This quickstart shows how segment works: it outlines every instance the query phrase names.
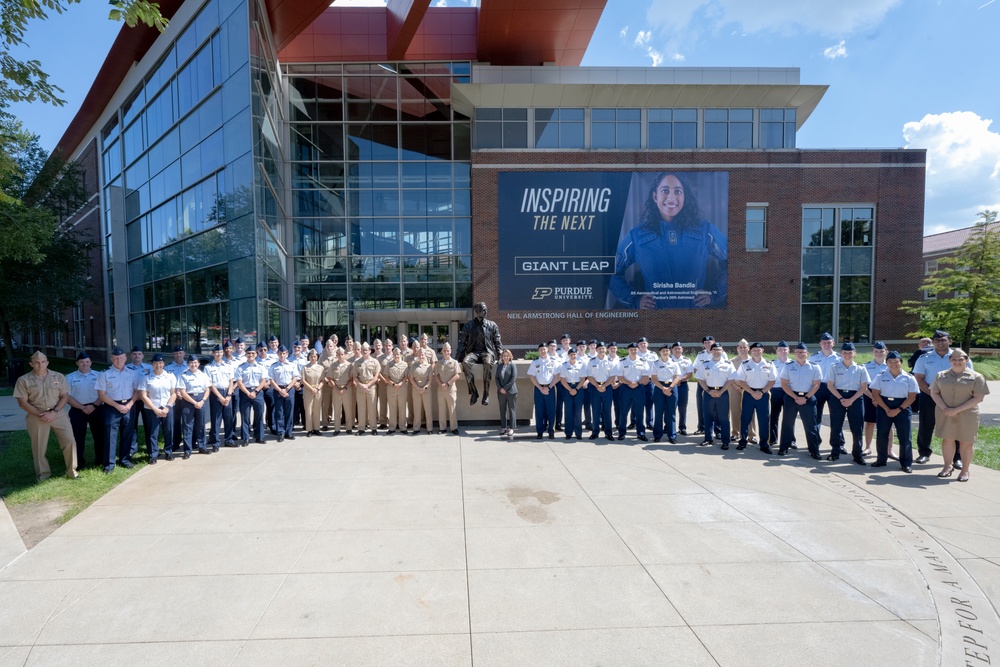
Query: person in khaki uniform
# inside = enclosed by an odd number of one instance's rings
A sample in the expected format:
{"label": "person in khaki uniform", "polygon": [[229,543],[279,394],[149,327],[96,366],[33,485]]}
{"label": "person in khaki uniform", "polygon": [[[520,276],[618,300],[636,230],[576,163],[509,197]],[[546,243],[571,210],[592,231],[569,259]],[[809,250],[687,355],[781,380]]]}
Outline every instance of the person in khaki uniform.
{"label": "person in khaki uniform", "polygon": [[342,348],[336,348],[336,360],[330,364],[325,375],[325,380],[332,404],[332,419],[334,434],[339,434],[342,416],[347,434],[351,433],[354,427],[355,409],[355,398],[352,386],[352,363],[346,359],[346,351]]}
{"label": "person in khaki uniform", "polygon": [[409,365],[403,360],[400,350],[397,348],[392,350],[390,362],[384,366],[382,373],[383,382],[387,388],[388,410],[388,428],[390,435],[400,429],[404,435],[407,431],[406,414],[406,405],[408,394],[408,387]]}
{"label": "person in khaki uniform", "polygon": [[50,430],[55,432],[64,460],[67,478],[75,479],[79,476],[76,471],[77,453],[72,427],[64,408],[68,400],[68,382],[63,374],[48,370],[48,358],[42,351],[36,351],[31,358],[32,371],[17,379],[13,393],[19,405],[26,413],[25,424],[31,443],[37,481],[43,481],[52,475],[46,456]]}
{"label": "person in khaki uniform", "polygon": [[434,367],[425,354],[418,354],[409,365],[409,380],[412,386],[410,397],[413,403],[412,422],[413,434],[417,433],[423,421],[428,435],[433,432],[432,397],[432,383]]}
{"label": "person in khaki uniform", "polygon": [[387,388],[386,384],[382,381],[381,374],[385,367],[391,360],[391,354],[384,348],[381,340],[376,338],[371,345],[371,357],[380,363],[379,379],[376,385],[376,405],[377,423],[379,428],[387,428],[388,416],[388,407]]}
{"label": "person in khaki uniform", "polygon": [[425,333],[420,335],[419,344],[420,350],[427,356],[429,363],[434,364],[439,359],[435,351],[429,346],[429,336]]}
{"label": "person in khaki uniform", "polygon": [[[419,346],[419,342],[415,339],[411,339],[409,347],[405,347],[397,346],[400,351],[402,360],[406,363],[408,367],[413,365],[414,358],[414,350],[413,345],[415,344]],[[414,409],[415,411],[414,397],[412,392],[407,392],[406,409],[406,423],[408,428],[413,427]]]}
{"label": "person in khaki uniform", "polygon": [[321,420],[324,416],[322,410],[322,404],[324,376],[327,369],[318,362],[318,354],[315,349],[311,349],[307,355],[308,363],[301,371],[303,386],[303,403],[305,422],[305,430],[307,435],[320,435]]}
{"label": "person in khaki uniform", "polygon": [[364,435],[366,429],[370,429],[372,434],[378,434],[376,425],[377,417],[375,400],[381,369],[379,362],[371,356],[371,349],[367,342],[360,345],[361,355],[353,364],[352,377],[356,392],[358,435]]}
{"label": "person in khaki uniform", "polygon": [[434,372],[439,386],[438,397],[439,431],[442,435],[446,430],[446,423],[450,425],[451,434],[458,435],[456,410],[457,390],[455,383],[461,376],[461,364],[456,360],[451,358],[451,347],[448,342],[441,347],[442,359],[436,364]]}

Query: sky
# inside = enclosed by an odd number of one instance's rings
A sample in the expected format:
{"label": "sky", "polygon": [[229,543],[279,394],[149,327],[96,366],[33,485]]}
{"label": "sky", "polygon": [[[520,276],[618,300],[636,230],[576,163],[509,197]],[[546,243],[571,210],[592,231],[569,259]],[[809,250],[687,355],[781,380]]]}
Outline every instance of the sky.
{"label": "sky", "polygon": [[[801,83],[830,85],[826,95],[796,135],[798,148],[926,148],[928,162],[925,207],[925,235],[973,225],[982,209],[1000,210],[1000,88],[997,71],[996,34],[1000,26],[1000,0],[629,0],[609,0],[581,65],[652,67],[798,67]],[[107,4],[88,0],[29,28],[27,49],[14,54],[39,59],[53,82],[65,90],[66,106],[57,108],[40,104],[15,105],[11,111],[40,136],[45,149],[53,148],[74,116],[121,26],[107,20]],[[432,5],[467,6],[476,0],[432,0]],[[364,4],[385,4],[375,0],[363,0]]]}

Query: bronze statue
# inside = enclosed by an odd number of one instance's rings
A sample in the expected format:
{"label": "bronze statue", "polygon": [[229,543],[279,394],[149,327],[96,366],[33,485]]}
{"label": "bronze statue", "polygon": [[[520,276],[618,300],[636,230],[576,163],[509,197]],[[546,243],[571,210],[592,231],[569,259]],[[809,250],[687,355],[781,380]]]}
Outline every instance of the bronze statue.
{"label": "bronze statue", "polygon": [[481,301],[473,306],[474,318],[463,325],[458,337],[457,357],[461,362],[468,386],[470,397],[470,405],[474,405],[479,397],[474,378],[472,366],[477,363],[483,365],[483,375],[484,393],[481,405],[488,405],[494,365],[499,357],[502,346],[497,323],[487,319],[487,305]]}

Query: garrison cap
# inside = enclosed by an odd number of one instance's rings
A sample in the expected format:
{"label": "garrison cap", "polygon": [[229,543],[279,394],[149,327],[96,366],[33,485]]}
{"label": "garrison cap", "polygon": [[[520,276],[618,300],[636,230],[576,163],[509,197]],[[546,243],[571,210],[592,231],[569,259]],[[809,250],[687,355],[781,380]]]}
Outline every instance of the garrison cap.
{"label": "garrison cap", "polygon": [[280,345],[277,349],[278,352],[288,352],[288,348],[284,345]]}
{"label": "garrison cap", "polygon": [[126,353],[119,347],[117,346],[112,349],[111,354],[113,356],[118,356],[123,355]]}
{"label": "garrison cap", "polygon": [[131,349],[131,352],[140,352],[143,350],[137,345]]}
{"label": "garrison cap", "polygon": [[259,341],[256,347],[259,349],[262,348],[266,349],[267,346],[266,345],[262,340],[260,343]]}
{"label": "garrison cap", "polygon": [[803,342],[799,342],[795,347],[796,350],[808,350],[808,346]]}
{"label": "garrison cap", "polygon": [[874,344],[873,349],[883,350],[887,349],[887,348],[884,342],[880,341],[879,341]]}
{"label": "garrison cap", "polygon": [[181,345],[175,345],[173,348],[173,352],[184,352],[185,350],[183,346]]}
{"label": "garrison cap", "polygon": [[76,359],[77,361],[85,359],[90,359],[90,357],[88,353],[84,351],[82,351],[77,355]]}
{"label": "garrison cap", "polygon": [[777,343],[776,348],[782,348],[780,347],[788,348],[789,346],[787,342],[783,340],[782,340]]}
{"label": "garrison cap", "polygon": [[235,340],[235,344],[243,344],[244,341],[243,341],[241,337],[239,337]]}
{"label": "garrison cap", "polygon": [[933,337],[935,339],[946,338],[950,338],[950,334],[942,330],[935,330]]}
{"label": "garrison cap", "polygon": [[856,351],[856,348],[853,342],[845,341],[842,345],[842,351]]}
{"label": "garrison cap", "polygon": [[820,337],[820,341],[834,340],[833,336],[828,332],[824,332]]}
{"label": "garrison cap", "polygon": [[271,335],[267,340],[269,341],[267,342],[275,341],[279,341],[278,337],[275,335]]}
{"label": "garrison cap", "polygon": [[191,354],[186,357],[186,361],[189,363],[194,362],[198,362],[198,361],[197,357],[193,354]]}
{"label": "garrison cap", "polygon": [[48,359],[44,352],[37,350],[31,357],[31,361],[45,361]]}
{"label": "garrison cap", "polygon": [[222,351],[223,349],[222,345],[218,344],[217,344],[213,346],[212,350],[213,352],[218,351]]}
{"label": "garrison cap", "polygon": [[901,359],[901,357],[898,351],[892,350],[894,351],[889,352],[886,358],[887,360],[894,359]]}
{"label": "garrison cap", "polygon": [[233,348],[234,346],[233,344],[229,339],[225,340],[223,344],[223,348]]}
{"label": "garrison cap", "polygon": [[157,353],[153,355],[152,360],[153,363],[158,362],[163,362],[164,358],[162,354],[158,353]]}

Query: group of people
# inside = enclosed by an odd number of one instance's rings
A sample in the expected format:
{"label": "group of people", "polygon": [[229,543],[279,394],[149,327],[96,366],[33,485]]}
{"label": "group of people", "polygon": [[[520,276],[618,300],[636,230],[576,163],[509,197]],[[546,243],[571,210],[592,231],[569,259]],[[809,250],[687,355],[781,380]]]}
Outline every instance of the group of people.
{"label": "group of people", "polygon": [[[526,373],[533,387],[535,434],[540,439],[562,430],[566,438],[623,439],[633,429],[637,440],[676,443],[679,435],[688,436],[687,408],[694,378],[700,445],[729,449],[735,435],[737,451],[756,444],[763,453],[782,455],[795,448],[795,418],[801,419],[811,457],[822,460],[820,427],[826,408],[830,416],[830,462],[848,454],[856,464],[865,466],[875,437],[875,468],[897,459],[904,472],[912,472],[911,422],[915,410],[919,415],[916,464],[930,461],[932,435],[942,438],[945,463],[938,476],[949,477],[960,468],[959,481],[967,481],[978,427],[978,406],[990,389],[962,350],[952,348],[948,333],[938,330],[927,347],[914,356],[912,374],[903,370],[900,354],[876,342],[872,361],[856,365],[854,344],[846,342],[837,354],[832,335],[822,334],[818,352],[811,355],[806,344],[777,343],[773,359],[764,358],[764,345],[739,340],[732,360],[713,336],[704,336],[702,350],[691,360],[680,342],[651,351],[645,337],[626,346],[627,355],[619,358],[617,342],[573,341],[569,335],[541,343]],[[66,376],[48,370],[48,360],[40,350],[31,357],[32,371],[18,379],[13,393],[25,413],[38,480],[52,475],[45,456],[50,429],[56,433],[70,478],[84,465],[87,428],[95,442],[94,463],[110,474],[117,464],[130,469],[138,449],[138,422],[143,424],[149,463],[183,457],[266,441],[265,429],[280,442],[295,439],[293,428],[298,422],[306,435],[353,433],[433,433],[432,396],[437,393],[439,433],[458,434],[455,383],[465,374],[471,383],[471,365],[479,361],[472,351],[460,364],[445,342],[438,357],[426,337],[356,343],[348,337],[341,348],[335,334],[318,350],[304,337],[294,340],[291,351],[274,336],[253,348],[239,339],[215,346],[207,366],[178,346],[169,365],[159,353],[147,364],[141,349],[133,347],[129,364],[123,349],[112,349],[110,369],[94,372],[86,352],[77,357],[78,370]],[[511,350],[502,348],[495,366],[484,372],[484,405],[488,403],[489,385],[495,380],[500,416],[500,436],[512,440],[516,427],[517,370]],[[845,421],[852,439],[852,451],[846,450]],[[898,455],[892,451],[892,431],[898,440]]]}
{"label": "group of people", "polygon": [[[864,467],[875,439],[875,459],[870,466],[883,468],[896,459],[905,473],[913,472],[912,415],[919,414],[916,464],[930,461],[932,435],[942,438],[945,463],[938,477],[950,477],[956,469],[963,470],[957,480],[968,481],[978,425],[978,406],[989,391],[984,377],[973,370],[967,352],[952,348],[950,334],[937,330],[932,340],[914,356],[911,375],[902,369],[902,356],[879,341],[873,347],[873,359],[864,365],[855,363],[856,345],[846,341],[836,353],[833,336],[826,332],[820,337],[819,350],[811,355],[807,344],[798,342],[793,349],[783,340],[775,346],[773,359],[764,358],[764,344],[739,340],[732,360],[712,335],[703,337],[703,348],[691,361],[680,342],[651,351],[646,337],[627,345],[627,356],[619,358],[617,342],[578,341],[574,347],[570,335],[538,344],[538,356],[527,371],[534,388],[535,432],[539,439],[564,429],[566,439],[581,439],[585,429],[595,441],[603,430],[606,440],[623,440],[631,428],[639,441],[648,442],[647,429],[655,442],[676,443],[678,435],[686,435],[690,379],[695,379],[698,423],[694,434],[703,436],[699,446],[712,446],[717,438],[722,449],[728,450],[735,435],[737,451],[756,444],[763,453],[783,456],[796,447],[795,418],[802,421],[811,458],[835,461],[845,454]],[[830,453],[823,457],[820,427],[826,409],[830,417]],[[845,421],[853,442],[848,453],[844,433]],[[898,440],[898,455],[892,451],[892,432]]]}

